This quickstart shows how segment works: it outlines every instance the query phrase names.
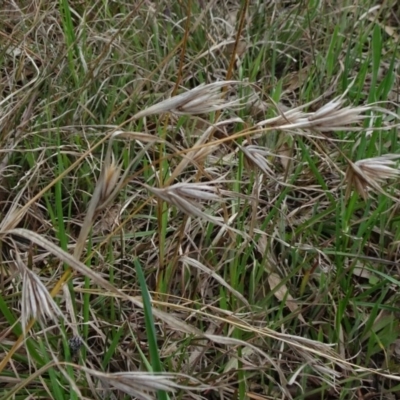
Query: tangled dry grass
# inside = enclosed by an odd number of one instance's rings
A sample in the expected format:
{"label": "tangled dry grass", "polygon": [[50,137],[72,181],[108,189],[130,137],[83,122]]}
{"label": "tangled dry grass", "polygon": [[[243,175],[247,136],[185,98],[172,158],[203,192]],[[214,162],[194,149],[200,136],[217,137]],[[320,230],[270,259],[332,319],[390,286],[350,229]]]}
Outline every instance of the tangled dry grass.
{"label": "tangled dry grass", "polygon": [[281,1],[136,1],[131,3],[64,1],[56,2],[6,1],[0,10],[0,143],[0,234],[2,262],[0,268],[0,399],[22,398],[197,399],[350,399],[395,398],[400,394],[398,350],[399,225],[398,188],[399,23],[395,1],[381,2]]}

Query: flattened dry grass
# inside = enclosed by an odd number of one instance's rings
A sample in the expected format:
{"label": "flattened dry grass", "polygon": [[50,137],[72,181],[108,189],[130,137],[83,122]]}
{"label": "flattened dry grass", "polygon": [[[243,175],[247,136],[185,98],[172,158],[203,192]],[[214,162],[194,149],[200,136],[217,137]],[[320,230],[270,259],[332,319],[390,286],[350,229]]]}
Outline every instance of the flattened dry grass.
{"label": "flattened dry grass", "polygon": [[291,1],[189,1],[79,2],[6,1],[0,12],[0,243],[0,398],[221,399],[349,399],[395,398],[400,395],[398,292],[400,281],[398,268],[400,235],[398,209],[399,43],[400,25],[394,0],[377,4],[369,0],[357,2]]}

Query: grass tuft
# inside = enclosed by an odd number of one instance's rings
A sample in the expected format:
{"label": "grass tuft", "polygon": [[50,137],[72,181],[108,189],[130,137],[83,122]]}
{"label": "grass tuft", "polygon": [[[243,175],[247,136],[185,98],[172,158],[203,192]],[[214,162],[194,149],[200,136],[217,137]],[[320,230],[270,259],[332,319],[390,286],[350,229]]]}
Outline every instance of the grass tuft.
{"label": "grass tuft", "polygon": [[400,395],[398,310],[400,221],[399,214],[399,6],[395,0],[376,3],[371,0],[327,2],[317,1],[141,1],[129,2],[75,1],[44,2],[4,0],[0,12],[0,358],[0,400],[12,398],[209,399],[345,399],[393,398]]}

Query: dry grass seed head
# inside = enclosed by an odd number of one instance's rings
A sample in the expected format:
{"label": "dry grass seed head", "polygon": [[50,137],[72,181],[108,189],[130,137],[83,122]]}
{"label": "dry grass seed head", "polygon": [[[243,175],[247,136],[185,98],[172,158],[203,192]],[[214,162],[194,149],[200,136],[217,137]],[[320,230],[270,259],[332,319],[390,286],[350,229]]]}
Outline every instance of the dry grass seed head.
{"label": "dry grass seed head", "polygon": [[[92,280],[94,284],[99,286],[110,296],[118,296],[130,302],[136,307],[143,308],[143,304],[140,300],[125,293],[117,288],[93,269],[88,267],[73,255],[65,251],[44,237],[33,231],[30,231],[22,228],[18,228],[6,232],[8,236],[15,235],[27,239],[42,247],[75,270]],[[154,308],[152,310],[154,316],[160,319],[174,329],[180,331],[190,334],[202,334],[199,330],[193,326],[186,323],[174,317],[170,313]]]}
{"label": "dry grass seed head", "polygon": [[[82,367],[82,369],[89,374],[98,378],[108,386],[110,385],[138,399],[145,400],[154,400],[154,391],[161,390],[168,392],[174,392],[177,390],[203,390],[210,389],[210,387],[202,384],[193,378],[183,374],[162,373],[158,374],[146,372],[129,372],[105,373]],[[179,380],[192,381],[194,386],[187,386],[179,383]]]}
{"label": "dry grass seed head", "polygon": [[220,89],[226,86],[241,83],[237,81],[222,81],[209,84],[202,84],[186,92],[162,101],[139,112],[132,118],[137,119],[151,115],[169,112],[179,115],[190,115],[203,114],[228,108],[233,109],[241,109],[246,105],[247,101],[244,99],[239,98],[234,100],[228,101],[224,99]]}
{"label": "dry grass seed head", "polygon": [[40,322],[43,322],[46,316],[56,321],[58,317],[62,316],[62,313],[53,299],[45,286],[37,275],[25,265],[17,251],[15,254],[15,262],[22,279],[23,286],[22,288],[21,311],[21,321],[24,331],[31,319],[36,319]]}
{"label": "dry grass seed head", "polygon": [[200,201],[208,201],[223,202],[231,198],[245,197],[247,196],[221,189],[215,185],[222,182],[213,181],[206,183],[179,183],[163,188],[156,188],[140,183],[147,189],[159,198],[176,207],[180,210],[185,213],[213,223],[243,236],[247,236],[245,232],[237,230],[229,226],[233,221],[235,216],[225,223],[223,218],[216,217],[204,211],[204,206]]}
{"label": "dry grass seed head", "polygon": [[[74,256],[79,259],[85,246],[87,237],[94,222],[96,212],[99,212],[110,204],[118,194],[123,186],[126,178],[130,171],[130,169],[146,152],[157,140],[149,135],[139,134],[136,132],[131,132],[115,131],[110,139],[102,167],[101,172],[84,219],[74,252]],[[112,144],[114,139],[117,137],[131,138],[137,140],[143,140],[147,143],[135,156],[130,162],[124,173],[121,176],[122,164],[117,165],[114,154],[112,150]]]}
{"label": "dry grass seed head", "polygon": [[244,123],[243,119],[237,117],[224,120],[220,121],[208,127],[198,139],[195,144],[190,151],[186,154],[178,165],[172,173],[168,181],[168,182],[172,182],[175,178],[179,176],[190,163],[195,163],[200,162],[205,157],[209,155],[219,147],[216,145],[208,145],[203,146],[209,139],[213,132],[220,129],[224,126],[233,123]]}
{"label": "dry grass seed head", "polygon": [[101,176],[100,177],[100,182],[99,182],[101,186],[99,203],[101,204],[105,202],[109,198],[115,187],[119,179],[121,172],[121,165],[117,165],[115,161],[115,157],[113,153],[111,153],[111,156],[107,157],[104,163]]}
{"label": "dry grass seed head", "polygon": [[400,176],[400,170],[397,168],[393,168],[396,164],[395,160],[400,158],[400,155],[394,154],[388,154],[383,156],[359,160],[354,163],[350,162],[348,166],[345,178],[347,182],[346,198],[349,198],[353,187],[366,201],[368,197],[368,187],[370,187],[381,193],[383,192],[380,183],[388,179],[396,178]]}
{"label": "dry grass seed head", "polygon": [[[281,129],[312,129],[322,132],[349,129],[349,126],[362,120],[370,116],[361,114],[372,109],[372,106],[350,107],[351,106],[343,107],[344,100],[339,96],[323,106],[315,112],[310,113],[306,113],[301,110],[311,104],[311,103],[283,112],[277,117],[271,118],[260,122],[256,125],[266,128],[273,127]],[[363,129],[360,127],[353,127],[352,130],[358,130]]]}
{"label": "dry grass seed head", "polygon": [[273,155],[265,148],[259,146],[251,145],[248,146],[239,146],[242,152],[244,153],[248,160],[257,166],[268,176],[273,176],[274,174],[273,170],[271,169],[268,161],[265,157]]}
{"label": "dry grass seed head", "polygon": [[145,185],[146,189],[168,203],[173,205],[183,212],[192,215],[205,219],[212,222],[220,224],[220,220],[204,212],[203,207],[200,201],[220,201],[222,200],[218,195],[215,187],[206,184],[196,183],[179,183],[163,188],[156,188]]}

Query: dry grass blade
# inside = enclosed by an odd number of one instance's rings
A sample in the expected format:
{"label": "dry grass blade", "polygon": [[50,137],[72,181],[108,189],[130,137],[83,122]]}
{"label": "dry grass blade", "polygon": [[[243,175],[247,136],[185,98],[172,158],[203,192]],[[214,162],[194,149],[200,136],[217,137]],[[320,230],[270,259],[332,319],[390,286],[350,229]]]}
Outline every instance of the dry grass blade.
{"label": "dry grass blade", "polygon": [[188,265],[196,268],[208,274],[209,275],[228,290],[241,301],[247,306],[250,306],[248,302],[244,297],[244,296],[230,286],[222,277],[200,262],[199,261],[189,257],[184,256],[180,258],[181,262]]}
{"label": "dry grass blade", "polygon": [[2,231],[6,231],[13,228],[18,225],[18,224],[22,219],[26,213],[27,209],[19,206],[15,200],[11,207],[3,218],[0,224],[0,232]]}
{"label": "dry grass blade", "polygon": [[[336,364],[344,369],[354,367],[354,365],[340,357],[340,355],[333,349],[333,345],[328,344],[300,336],[278,332],[269,328],[256,328],[242,319],[238,318],[230,314],[229,323],[243,330],[256,333],[261,336],[276,340],[289,346],[294,351],[304,351],[310,354],[318,357],[322,357]],[[214,340],[208,335],[209,340]],[[224,340],[223,338],[218,340]]]}
{"label": "dry grass blade", "polygon": [[221,81],[195,87],[195,88],[183,93],[160,102],[136,114],[132,119],[137,119],[151,115],[169,112],[180,115],[189,115],[202,114],[224,109],[228,108],[241,109],[248,102],[244,99],[238,99],[231,101],[227,101],[222,97],[221,88],[225,87],[228,85],[242,83],[238,81]]}
{"label": "dry grass blade", "polygon": [[46,316],[56,321],[58,317],[62,316],[62,313],[53,299],[47,289],[38,276],[25,265],[18,253],[15,253],[15,263],[21,275],[23,285],[22,289],[21,312],[21,323],[24,331],[26,334],[26,328],[31,318],[36,319],[40,322],[43,322]]}
{"label": "dry grass blade", "polygon": [[300,308],[297,303],[293,298],[285,284],[282,284],[282,278],[276,273],[273,272],[268,275],[268,282],[275,296],[280,302],[285,301],[285,305],[294,313],[298,315],[297,316],[302,323],[307,324],[303,316],[300,311]]}
{"label": "dry grass blade", "polygon": [[[0,107],[2,107],[13,98],[16,98],[20,92],[21,93],[26,92],[28,87],[33,86],[38,80],[40,76],[40,70],[37,64],[29,54],[29,52],[25,52],[24,54],[25,56],[30,62],[36,73],[36,76],[28,81],[25,85],[21,87],[16,90],[12,91],[9,95],[5,97],[0,100]],[[2,129],[3,127],[0,126]]]}
{"label": "dry grass blade", "polygon": [[298,352],[301,357],[306,365],[311,366],[314,370],[318,371],[320,376],[322,376],[325,382],[326,383],[334,387],[336,382],[334,381],[342,376],[342,373],[334,368],[331,368],[323,364],[322,360],[312,356],[308,352],[299,350]]}
{"label": "dry grass blade", "polygon": [[302,111],[309,104],[302,106],[283,112],[279,116],[262,121],[256,125],[265,128],[275,127],[281,129],[310,129],[317,130],[322,132],[340,130],[344,129],[351,130],[361,130],[361,127],[350,127],[348,126],[370,117],[362,114],[372,109],[372,106],[363,106],[353,107],[349,106],[343,107],[344,100],[339,96],[323,106],[315,112],[310,113],[306,113]]}
{"label": "dry grass blade", "polygon": [[385,193],[379,184],[388,179],[396,178],[400,176],[400,170],[397,168],[393,168],[396,164],[395,160],[400,158],[400,155],[396,154],[388,154],[383,156],[359,160],[354,163],[349,161],[349,163],[345,178],[347,182],[346,199],[350,196],[353,187],[366,201],[368,197],[368,186],[380,193]]}
{"label": "dry grass blade", "polygon": [[280,380],[283,385],[287,385],[287,381],[283,371],[271,357],[263,351],[256,346],[252,345],[252,344],[242,340],[223,336],[215,335],[204,334],[204,337],[215,343],[226,345],[230,345],[241,346],[247,347],[253,350],[254,352],[259,354],[265,358],[270,364],[274,366],[274,368],[279,375],[280,376]]}
{"label": "dry grass blade", "polygon": [[0,232],[5,231],[12,229],[17,226],[28,211],[28,206],[21,206],[20,203],[29,186],[34,178],[35,174],[32,174],[25,184],[23,188],[13,197],[13,201],[10,207],[7,212],[2,218],[0,225]]}

